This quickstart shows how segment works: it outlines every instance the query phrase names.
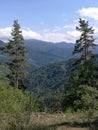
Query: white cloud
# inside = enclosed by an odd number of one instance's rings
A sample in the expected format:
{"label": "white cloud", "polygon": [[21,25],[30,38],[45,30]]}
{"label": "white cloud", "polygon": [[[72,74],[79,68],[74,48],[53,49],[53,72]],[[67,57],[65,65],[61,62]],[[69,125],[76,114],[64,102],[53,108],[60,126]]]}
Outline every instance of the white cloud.
{"label": "white cloud", "polygon": [[71,25],[66,25],[62,28],[67,29],[75,29],[75,26],[77,26],[73,24]]}
{"label": "white cloud", "polygon": [[55,27],[51,30],[51,31],[55,33],[61,31],[62,29],[62,27],[57,26]]}
{"label": "white cloud", "polygon": [[[35,39],[33,38],[37,39],[41,39],[41,35],[40,34],[36,32],[31,30],[32,29],[23,29],[22,32],[24,39]],[[11,27],[7,27],[5,28],[1,28],[0,31],[0,40],[7,41],[10,39],[11,39],[11,32],[12,28]]]}
{"label": "white cloud", "polygon": [[[47,29],[46,32],[44,29],[43,32],[39,33],[31,30],[32,29],[23,29],[22,32],[24,39],[37,39],[46,41],[51,42],[59,42],[63,41],[68,42],[75,42],[76,39],[78,35],[79,34],[75,31],[60,32],[58,32],[62,29],[60,27],[54,27],[56,28],[52,28],[54,29],[52,30]],[[12,28],[11,27],[7,27],[5,28],[1,28],[0,31],[0,40],[7,41],[10,39],[11,39],[11,32]],[[62,27],[63,30],[64,28]]]}
{"label": "white cloud", "polygon": [[96,44],[98,44],[98,27],[94,27],[95,33],[94,35]]}
{"label": "white cloud", "polygon": [[56,42],[65,41],[65,35],[61,33],[50,32],[42,34],[42,39],[40,40],[44,40],[50,42]]}
{"label": "white cloud", "polygon": [[80,34],[76,31],[75,30],[75,25],[73,24],[69,25],[61,26],[57,26],[51,29],[44,29],[41,33],[41,39],[39,40],[42,40],[50,42],[60,42],[65,41],[66,42],[73,43],[77,40],[76,39],[79,35]]}
{"label": "white cloud", "polygon": [[11,27],[7,27],[5,28],[0,28],[0,40],[6,41],[10,39],[11,37]]}
{"label": "white cloud", "polygon": [[82,16],[88,17],[89,18],[93,18],[94,20],[98,20],[98,8],[92,7],[88,7],[90,8],[83,8],[78,10],[77,13],[78,13]]}
{"label": "white cloud", "polygon": [[75,30],[71,31],[69,31],[66,33],[72,37],[76,38],[80,36],[80,32],[79,32]]}
{"label": "white cloud", "polygon": [[[64,41],[70,43],[75,43],[76,39],[78,39],[80,35],[81,34],[72,27],[74,26],[67,25],[63,27],[58,27],[58,26],[52,29],[41,30],[43,31],[41,33],[34,31],[30,29],[22,29],[22,33],[24,37],[24,39],[37,39],[50,42],[55,42],[53,43],[58,42]],[[6,27],[8,28],[1,28],[0,31],[0,40],[6,41],[10,39],[11,39],[11,27]],[[95,31],[95,35],[96,39],[97,39],[98,35],[98,28],[94,27]],[[66,28],[67,28],[69,29],[65,31]],[[98,40],[96,40],[97,42]]]}
{"label": "white cloud", "polygon": [[42,36],[41,40],[43,40],[51,42],[62,42],[63,41],[71,43],[75,43],[76,40],[79,35],[80,34],[76,31],[75,30],[75,25],[73,24],[69,25],[67,25],[60,27],[61,26],[57,26],[51,29],[44,30],[41,35]]}
{"label": "white cloud", "polygon": [[41,35],[40,34],[36,32],[31,30],[32,29],[28,29],[24,30],[23,28],[22,33],[24,37],[24,39],[35,39],[33,38],[37,39],[41,39]]}
{"label": "white cloud", "polygon": [[68,31],[64,33],[55,32],[57,33],[53,32],[50,32],[42,34],[42,39],[40,40],[43,40],[51,42],[59,42],[64,41],[70,43],[74,43],[77,38],[79,35],[79,33],[77,33],[77,36],[75,31]]}
{"label": "white cloud", "polygon": [[[52,29],[48,29],[44,30],[40,33],[32,30],[28,28],[24,29],[22,29],[22,32],[24,39],[37,39],[46,41],[51,42],[59,42],[63,41],[68,42],[75,42],[76,35],[74,31],[73,34],[71,30],[71,32],[69,31],[70,32],[66,31],[68,32],[62,32],[63,29],[64,31],[64,27],[59,27],[57,26]],[[7,41],[10,39],[11,39],[11,32],[12,28],[11,27],[7,27],[5,28],[1,28],[0,31],[0,40]]]}

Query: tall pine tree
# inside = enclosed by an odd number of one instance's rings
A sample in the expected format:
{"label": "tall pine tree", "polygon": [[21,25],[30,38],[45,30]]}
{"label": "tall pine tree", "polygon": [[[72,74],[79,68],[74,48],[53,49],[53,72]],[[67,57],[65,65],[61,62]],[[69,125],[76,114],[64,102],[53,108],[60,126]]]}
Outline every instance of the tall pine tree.
{"label": "tall pine tree", "polygon": [[[91,47],[97,46],[94,43],[94,36],[93,38],[94,31],[92,27],[89,27],[88,21],[87,21],[80,19],[79,20],[79,27],[76,27],[76,31],[77,30],[81,32],[80,38],[77,40],[76,41],[75,47],[73,53],[74,54],[80,54],[79,57],[80,58],[77,58],[74,65],[73,66],[73,73],[70,75],[69,82],[67,90],[67,92],[64,99],[62,104],[65,111],[68,108],[70,108],[76,111],[79,109],[86,110],[87,110],[91,109],[92,111],[97,108],[98,102],[97,97],[98,92],[95,85],[96,85],[95,74],[94,56],[94,55],[91,49],[92,49]],[[95,103],[96,100],[96,105]]]}
{"label": "tall pine tree", "polygon": [[92,51],[92,47],[93,48],[97,45],[93,42],[95,41],[93,34],[94,34],[94,30],[91,26],[90,28],[89,25],[88,21],[86,21],[80,18],[79,21],[79,26],[75,27],[77,28],[75,29],[81,33],[80,36],[80,37],[77,41],[76,39],[76,43],[74,49],[73,54],[80,54],[80,58],[77,60],[76,61],[76,66],[78,66],[77,69],[78,75],[78,79],[79,77],[78,84],[80,81],[80,84],[89,85],[93,86],[94,85],[96,84],[94,83],[95,77],[95,70],[94,66],[95,67],[94,63],[95,57]]}
{"label": "tall pine tree", "polygon": [[10,81],[10,84],[13,86],[17,88],[25,88],[25,84],[27,73],[25,69],[27,66],[26,49],[24,43],[24,39],[22,35],[22,31],[20,30],[20,26],[17,20],[15,20],[13,26],[11,36],[12,34],[12,39],[10,40],[9,41],[7,45],[1,49],[1,50],[9,56],[9,60],[6,63],[8,67],[9,72],[8,75],[7,75]]}
{"label": "tall pine tree", "polygon": [[94,29],[91,27],[89,27],[88,21],[86,21],[80,18],[79,21],[79,28],[77,25],[76,30],[79,31],[81,33],[80,38],[77,40],[76,41],[75,47],[73,53],[74,54],[78,53],[79,54],[80,52],[80,61],[85,62],[88,58],[92,57],[93,54],[92,51],[88,48],[96,46],[94,42],[95,40],[93,36],[94,32]]}

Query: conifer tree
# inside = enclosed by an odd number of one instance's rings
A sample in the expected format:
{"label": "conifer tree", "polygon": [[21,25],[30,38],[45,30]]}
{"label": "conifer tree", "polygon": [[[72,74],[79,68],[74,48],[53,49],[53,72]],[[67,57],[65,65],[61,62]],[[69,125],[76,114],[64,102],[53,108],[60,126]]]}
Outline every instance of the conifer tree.
{"label": "conifer tree", "polygon": [[93,36],[94,32],[94,30],[91,26],[90,28],[89,25],[88,21],[86,21],[80,18],[79,21],[79,28],[77,25],[76,30],[79,31],[81,33],[80,38],[77,40],[76,41],[75,47],[73,53],[73,54],[77,54],[78,53],[79,54],[80,52],[80,61],[82,61],[82,64],[84,62],[89,58],[93,56],[93,54],[91,50],[88,48],[93,47],[94,48],[96,46],[94,42],[95,40]]}
{"label": "conifer tree", "polygon": [[6,63],[8,67],[9,72],[8,75],[7,75],[10,81],[10,84],[15,87],[18,88],[24,88],[25,86],[25,82],[27,74],[26,70],[25,72],[25,67],[27,66],[26,49],[24,43],[24,39],[22,35],[22,31],[20,30],[20,26],[17,20],[15,20],[13,26],[11,36],[12,34],[12,38],[5,47],[1,48],[2,51],[8,55],[9,59]]}
{"label": "conifer tree", "polygon": [[78,66],[77,69],[78,82],[81,86],[81,84],[84,85],[89,85],[93,86],[95,84],[94,79],[95,81],[95,67],[94,63],[95,57],[92,51],[92,47],[93,48],[97,45],[93,42],[95,41],[93,34],[94,34],[94,30],[91,26],[90,28],[89,25],[88,21],[86,21],[80,18],[79,21],[79,26],[75,27],[77,28],[75,29],[81,33],[80,36],[80,37],[77,41],[76,39],[76,43],[74,49],[73,54],[80,54],[80,59],[79,57],[77,61],[76,59],[76,66]]}
{"label": "conifer tree", "polygon": [[[92,52],[91,47],[97,46],[94,43],[94,36],[93,38],[94,31],[92,27],[89,27],[88,21],[86,22],[85,20],[79,19],[79,27],[76,27],[76,31],[77,30],[81,32],[80,38],[77,40],[76,41],[75,47],[73,53],[74,54],[79,54],[80,57],[76,59],[75,64],[74,63],[73,68],[74,68],[72,74],[70,75],[69,82],[70,83],[67,90],[66,90],[67,92],[64,99],[62,105],[63,103],[64,110],[69,107],[70,108],[76,111],[79,109],[86,110],[84,109],[88,110],[91,109],[92,111],[97,108],[98,102],[97,98],[98,94],[98,92],[96,88],[95,70],[94,59],[94,54]],[[95,100],[97,105],[94,105],[95,103],[94,104]]]}

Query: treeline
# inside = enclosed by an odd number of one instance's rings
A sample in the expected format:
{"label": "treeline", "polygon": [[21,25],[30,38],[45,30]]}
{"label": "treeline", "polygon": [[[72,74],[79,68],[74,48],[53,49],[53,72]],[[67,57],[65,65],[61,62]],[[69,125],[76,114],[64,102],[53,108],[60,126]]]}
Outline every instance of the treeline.
{"label": "treeline", "polygon": [[[51,91],[42,98],[32,92],[27,91],[28,86],[32,83],[33,85],[33,82],[29,80],[29,75],[28,70],[27,72],[29,66],[27,63],[26,53],[27,53],[24,43],[24,41],[20,27],[20,26],[17,20],[14,21],[12,32],[11,31],[12,38],[5,46],[0,48],[0,51],[8,57],[8,59],[1,62],[0,81],[0,122],[1,120],[0,128],[3,129],[23,129],[29,126],[30,119],[32,112],[64,112],[68,111],[73,112],[81,111],[91,113],[91,116],[93,116],[94,112],[98,110],[98,66],[95,61],[96,61],[96,58],[92,51],[92,48],[96,47],[95,40],[93,35],[95,30],[91,27],[89,27],[89,22],[82,19],[79,19],[79,26],[76,27],[76,30],[80,32],[80,37],[76,42],[73,52],[74,55],[79,53],[79,58],[75,59],[75,61],[71,67],[71,72],[69,78],[67,78],[67,82],[63,84],[64,91],[57,89],[57,91],[51,93]],[[39,88],[38,92],[39,91],[44,91]]]}

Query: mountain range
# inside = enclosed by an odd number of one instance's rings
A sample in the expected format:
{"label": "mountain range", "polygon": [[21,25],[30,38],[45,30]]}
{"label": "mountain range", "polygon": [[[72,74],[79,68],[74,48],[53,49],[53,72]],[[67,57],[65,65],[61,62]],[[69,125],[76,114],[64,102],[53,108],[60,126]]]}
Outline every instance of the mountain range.
{"label": "mountain range", "polygon": [[[33,70],[34,70],[42,66],[48,65],[48,64],[61,61],[66,60],[73,57],[72,53],[73,47],[74,49],[74,44],[70,43],[61,42],[59,43],[55,43],[42,41],[34,39],[30,39],[32,40],[25,40],[25,42],[24,40],[27,51],[27,55],[28,61],[32,69]],[[0,46],[4,46],[6,44],[2,41],[0,41]],[[3,57],[5,56],[1,54],[0,56],[2,60],[2,56]]]}
{"label": "mountain range", "polygon": [[60,43],[55,43],[42,41],[33,39],[34,40],[25,40],[25,45],[28,52],[28,56],[27,54],[29,60],[29,64],[35,69],[42,66],[48,65],[48,64],[61,61],[66,60],[73,57],[72,54],[72,52],[74,45],[75,44],[62,42]]}
{"label": "mountain range", "polygon": [[[32,71],[39,68],[39,67],[47,65],[53,63],[67,60],[71,58],[77,57],[77,55],[73,56],[72,52],[74,48],[74,43],[69,43],[63,42],[55,43],[42,41],[40,40],[32,39],[30,40],[31,39],[23,41],[25,42],[25,44],[27,51],[27,56],[30,67],[31,68],[30,71],[32,70]],[[5,46],[3,45],[7,44],[2,41],[0,41],[0,46]],[[98,51],[98,45],[94,51],[93,49],[94,53],[97,53]],[[6,57],[2,54],[0,54],[0,58],[1,60],[3,56],[3,58]]]}
{"label": "mountain range", "polygon": [[[25,45],[27,50],[27,54],[28,62],[30,66],[30,79],[31,83],[29,87],[29,91],[30,90],[36,93],[41,96],[46,94],[50,92],[51,93],[55,91],[64,89],[64,88],[60,86],[64,85],[68,81],[68,77],[71,70],[71,65],[72,67],[73,59],[76,57],[72,55],[72,52],[74,48],[74,44],[73,43],[69,43],[63,42],[57,43],[47,42],[33,39],[31,40],[25,40]],[[0,54],[0,59],[5,58],[7,59],[6,55]],[[5,46],[6,43],[0,41],[0,46]],[[98,46],[96,46],[96,48],[97,49],[93,50],[95,54],[96,53],[98,52]]]}

